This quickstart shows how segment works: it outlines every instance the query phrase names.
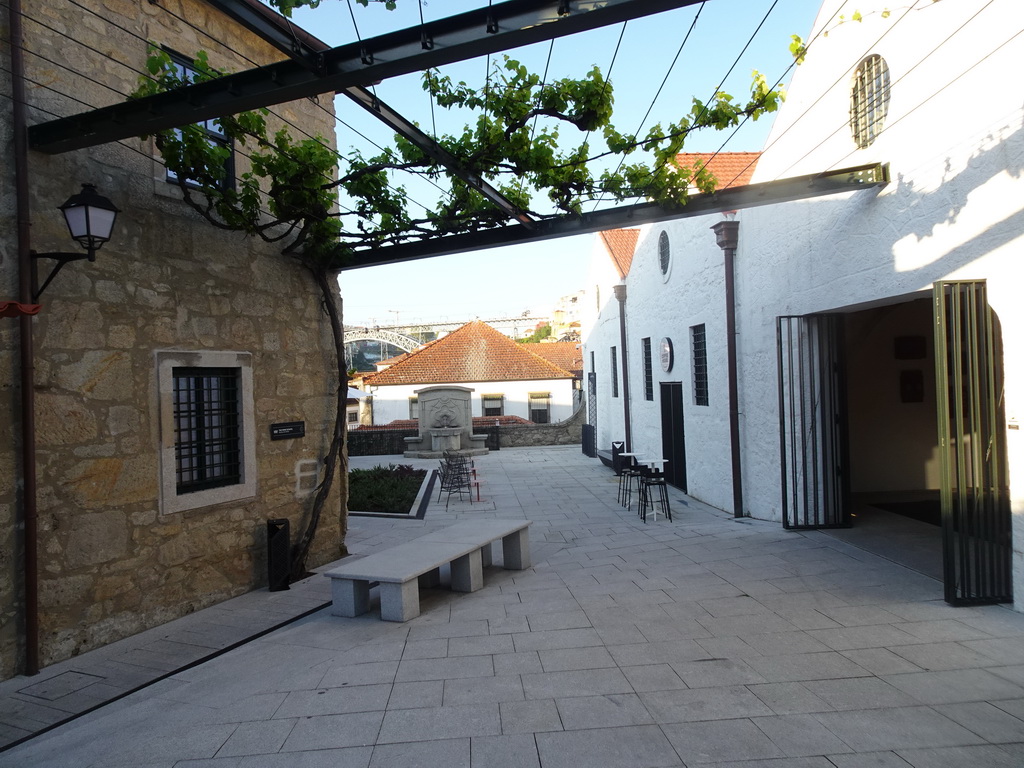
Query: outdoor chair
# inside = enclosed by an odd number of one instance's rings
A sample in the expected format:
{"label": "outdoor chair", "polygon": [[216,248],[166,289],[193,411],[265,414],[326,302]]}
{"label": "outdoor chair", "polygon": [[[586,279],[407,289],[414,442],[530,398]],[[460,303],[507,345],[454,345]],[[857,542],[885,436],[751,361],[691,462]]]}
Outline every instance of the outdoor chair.
{"label": "outdoor chair", "polygon": [[453,493],[457,493],[461,499],[463,494],[467,494],[472,504],[472,488],[474,483],[475,471],[472,461],[462,455],[447,451],[443,455],[439,466],[440,484],[438,502],[444,492],[449,493],[446,502],[446,508]]}

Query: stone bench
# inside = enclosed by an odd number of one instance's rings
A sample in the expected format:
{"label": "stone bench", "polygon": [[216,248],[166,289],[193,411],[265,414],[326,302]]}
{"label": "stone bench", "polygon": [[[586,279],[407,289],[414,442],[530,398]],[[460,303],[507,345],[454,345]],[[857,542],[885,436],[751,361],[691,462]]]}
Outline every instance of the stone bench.
{"label": "stone bench", "polygon": [[474,592],[483,586],[483,567],[491,564],[491,544],[501,538],[504,568],[520,570],[531,567],[528,528],[532,521],[520,520],[474,520],[464,521],[405,543],[356,559],[326,573],[332,584],[332,615],[354,617],[367,612],[369,608],[369,590],[372,582],[379,585],[382,620],[403,622],[419,616],[419,586],[437,586],[440,581],[440,566],[451,564],[451,590],[461,592]]}

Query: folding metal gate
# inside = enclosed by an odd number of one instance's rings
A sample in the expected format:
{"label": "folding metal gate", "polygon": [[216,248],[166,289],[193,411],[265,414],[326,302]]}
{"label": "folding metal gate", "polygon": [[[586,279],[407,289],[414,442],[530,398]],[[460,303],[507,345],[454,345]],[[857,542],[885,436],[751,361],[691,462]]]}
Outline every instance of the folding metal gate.
{"label": "folding metal gate", "polygon": [[845,368],[843,350],[842,317],[837,315],[806,315],[777,317],[777,340],[783,522],[786,529],[845,527],[850,525],[847,465]]}
{"label": "folding metal gate", "polygon": [[988,302],[985,281],[939,281],[933,287],[934,304],[937,400],[940,455],[945,599],[954,605],[1012,601],[1011,560],[1012,548],[1008,477],[1003,424],[1003,391],[998,340]]}

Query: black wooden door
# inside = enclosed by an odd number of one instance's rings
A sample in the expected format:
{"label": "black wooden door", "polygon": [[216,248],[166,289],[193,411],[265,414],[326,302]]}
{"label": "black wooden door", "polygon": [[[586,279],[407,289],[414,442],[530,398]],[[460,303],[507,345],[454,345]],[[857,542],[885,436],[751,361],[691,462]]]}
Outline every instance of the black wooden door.
{"label": "black wooden door", "polygon": [[682,382],[662,382],[660,386],[663,456],[667,461],[665,468],[666,481],[684,492],[687,491],[685,440]]}

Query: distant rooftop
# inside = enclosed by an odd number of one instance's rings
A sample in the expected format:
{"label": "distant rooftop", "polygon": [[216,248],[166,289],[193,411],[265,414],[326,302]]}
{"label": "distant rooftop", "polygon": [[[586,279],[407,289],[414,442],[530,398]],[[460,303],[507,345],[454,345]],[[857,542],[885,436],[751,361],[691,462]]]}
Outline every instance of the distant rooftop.
{"label": "distant rooftop", "polygon": [[718,180],[717,189],[725,189],[749,184],[761,152],[722,152],[720,153],[679,153],[676,157],[676,164],[681,168],[691,168],[695,170],[705,167]]}
{"label": "distant rooftop", "polygon": [[471,382],[563,379],[572,378],[571,372],[550,362],[529,349],[532,345],[521,345],[481,321],[472,321],[449,334],[405,356],[383,371],[366,377],[365,384],[369,386],[382,386]]}

